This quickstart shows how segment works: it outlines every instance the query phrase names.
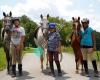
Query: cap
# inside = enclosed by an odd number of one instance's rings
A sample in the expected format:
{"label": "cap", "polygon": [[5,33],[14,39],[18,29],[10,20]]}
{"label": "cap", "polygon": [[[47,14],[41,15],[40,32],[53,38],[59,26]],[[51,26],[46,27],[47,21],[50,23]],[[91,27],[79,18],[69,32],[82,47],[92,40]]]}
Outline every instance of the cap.
{"label": "cap", "polygon": [[49,23],[49,28],[52,28],[50,29],[55,28],[56,28],[56,23]]}

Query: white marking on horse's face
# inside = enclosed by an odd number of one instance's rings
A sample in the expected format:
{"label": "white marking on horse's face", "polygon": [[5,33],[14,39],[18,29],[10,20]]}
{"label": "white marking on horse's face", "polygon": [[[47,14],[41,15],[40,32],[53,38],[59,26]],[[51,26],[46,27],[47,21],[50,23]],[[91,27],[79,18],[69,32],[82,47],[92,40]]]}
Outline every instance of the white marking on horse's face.
{"label": "white marking on horse's face", "polygon": [[48,25],[49,21],[48,21],[47,17],[43,17],[41,20],[41,26],[43,30],[43,34],[46,34],[48,31]]}
{"label": "white marking on horse's face", "polygon": [[4,26],[10,26],[11,24],[11,17],[8,16],[4,18],[3,22]]}
{"label": "white marking on horse's face", "polygon": [[42,20],[41,18],[41,22],[42,26],[40,27],[45,28],[47,29],[48,28],[48,24],[49,22],[47,18],[45,17],[44,16]]}

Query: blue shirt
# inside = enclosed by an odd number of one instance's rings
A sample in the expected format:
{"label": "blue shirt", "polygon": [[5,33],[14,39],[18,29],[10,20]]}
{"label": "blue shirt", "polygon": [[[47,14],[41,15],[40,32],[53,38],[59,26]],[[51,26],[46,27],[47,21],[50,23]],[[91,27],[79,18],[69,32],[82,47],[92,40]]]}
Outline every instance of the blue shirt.
{"label": "blue shirt", "polygon": [[83,31],[81,31],[81,46],[93,46],[93,42],[92,35],[93,29],[89,27],[85,29],[83,33]]}
{"label": "blue shirt", "polygon": [[48,45],[47,43],[48,47],[48,51],[56,51],[56,50],[59,46],[59,42],[61,39],[60,34],[57,32],[52,32],[54,33],[49,33],[48,36]]}

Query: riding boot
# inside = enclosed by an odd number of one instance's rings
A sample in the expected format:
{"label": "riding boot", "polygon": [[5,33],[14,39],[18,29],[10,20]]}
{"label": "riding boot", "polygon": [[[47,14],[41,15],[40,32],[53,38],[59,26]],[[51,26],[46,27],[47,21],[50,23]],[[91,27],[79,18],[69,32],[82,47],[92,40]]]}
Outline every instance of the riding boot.
{"label": "riding boot", "polygon": [[16,65],[12,65],[12,77],[16,77]]}
{"label": "riding boot", "polygon": [[48,62],[50,63],[50,67],[52,75],[55,76],[54,68],[53,63],[53,61]]}
{"label": "riding boot", "polygon": [[22,76],[22,64],[18,64],[19,76]]}
{"label": "riding boot", "polygon": [[92,63],[94,70],[95,76],[97,76],[98,72],[96,61],[97,60],[93,60]]}
{"label": "riding boot", "polygon": [[61,68],[60,63],[59,61],[55,61],[58,71],[58,76],[62,76]]}
{"label": "riding boot", "polygon": [[84,70],[85,68],[85,73],[88,74],[89,73],[88,70],[88,65],[87,60],[83,60]]}

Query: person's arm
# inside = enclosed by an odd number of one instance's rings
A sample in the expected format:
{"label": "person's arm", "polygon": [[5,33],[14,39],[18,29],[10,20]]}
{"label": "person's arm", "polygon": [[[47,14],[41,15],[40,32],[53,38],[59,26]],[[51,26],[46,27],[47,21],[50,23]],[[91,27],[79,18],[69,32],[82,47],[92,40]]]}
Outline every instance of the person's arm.
{"label": "person's arm", "polygon": [[23,44],[25,39],[25,32],[24,28],[22,28],[21,33],[21,39],[19,45],[16,47],[19,49],[23,48]]}
{"label": "person's arm", "polygon": [[96,50],[96,38],[94,30],[92,33],[93,45],[93,49]]}

